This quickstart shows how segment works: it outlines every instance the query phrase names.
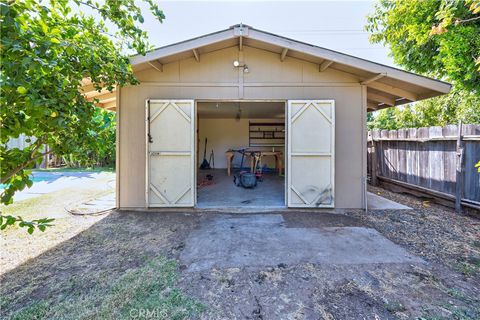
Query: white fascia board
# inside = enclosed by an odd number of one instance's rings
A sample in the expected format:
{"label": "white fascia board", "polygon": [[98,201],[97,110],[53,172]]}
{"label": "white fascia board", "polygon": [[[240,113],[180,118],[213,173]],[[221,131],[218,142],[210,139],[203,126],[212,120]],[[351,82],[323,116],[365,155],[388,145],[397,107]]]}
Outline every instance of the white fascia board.
{"label": "white fascia board", "polygon": [[230,39],[234,38],[233,31],[232,29],[228,29],[222,31],[210,34],[189,40],[175,44],[159,48],[147,53],[145,56],[139,55],[134,56],[130,58],[130,62],[133,66],[155,60],[161,59],[161,58],[177,54],[181,52],[191,51],[200,47]]}
{"label": "white fascia board", "polygon": [[250,29],[249,38],[260,41],[276,45],[291,50],[300,52],[332,61],[336,63],[343,64],[369,72],[380,74],[385,74],[389,77],[424,87],[433,90],[444,93],[448,93],[451,88],[450,84],[437,80],[432,79],[390,67],[342,53],[296,41],[253,29]]}

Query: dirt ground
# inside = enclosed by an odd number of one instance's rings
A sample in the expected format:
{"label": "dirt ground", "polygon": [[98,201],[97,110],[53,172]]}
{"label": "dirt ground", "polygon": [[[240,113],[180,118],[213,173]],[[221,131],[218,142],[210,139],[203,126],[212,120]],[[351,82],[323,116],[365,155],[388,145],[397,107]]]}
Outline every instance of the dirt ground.
{"label": "dirt ground", "polygon": [[293,264],[280,263],[259,267],[236,267],[223,269],[215,268],[194,272],[187,270],[180,257],[192,232],[220,214],[211,212],[115,212],[94,223],[87,229],[7,272],[0,277],[2,302],[0,306],[0,317],[5,318],[38,301],[54,304],[83,297],[95,290],[106,290],[112,282],[127,272],[134,273],[154,257],[165,257],[176,262],[178,278],[175,288],[204,306],[203,311],[189,317],[204,319],[473,319],[480,319],[480,220],[474,217],[459,215],[449,209],[424,202],[412,197],[396,194],[372,187],[370,191],[414,208],[413,210],[393,210],[371,211],[367,214],[363,211],[349,210],[342,214],[333,214],[322,212],[274,212],[282,215],[287,228],[364,227],[374,228],[387,238],[427,262],[422,264],[393,263],[363,264],[317,264],[301,262]]}
{"label": "dirt ground", "polygon": [[10,206],[0,206],[0,211],[6,215],[20,216],[26,220],[46,218],[54,218],[53,227],[49,228],[44,232],[37,230],[30,236],[24,228],[10,227],[0,233],[0,240],[2,247],[0,254],[0,274],[8,271],[50,249],[66,240],[87,229],[105,217],[101,215],[95,216],[75,216],[68,213],[65,209],[72,209],[85,202],[100,197],[113,194],[115,185],[115,172],[98,172],[74,172],[83,176],[56,186],[58,181],[46,183],[43,188],[36,186],[43,183],[35,183],[32,189],[23,191],[29,196],[22,200],[16,200]]}

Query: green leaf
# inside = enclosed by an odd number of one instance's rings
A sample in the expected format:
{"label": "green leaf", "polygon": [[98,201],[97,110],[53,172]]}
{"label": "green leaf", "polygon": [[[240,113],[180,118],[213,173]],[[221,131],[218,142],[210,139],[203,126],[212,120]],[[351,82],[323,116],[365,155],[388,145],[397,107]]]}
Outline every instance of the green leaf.
{"label": "green leaf", "polygon": [[[0,94],[1,121],[0,150],[0,177],[11,176],[0,198],[1,204],[11,205],[15,193],[32,184],[26,169],[30,169],[43,160],[37,150],[42,150],[42,145],[47,144],[54,155],[64,159],[68,166],[112,166],[115,162],[115,114],[96,108],[91,101],[87,101],[77,85],[85,78],[90,78],[96,90],[138,84],[131,67],[127,48],[131,48],[134,54],[145,54],[150,47],[145,31],[135,25],[137,21],[144,22],[140,2],[144,1],[154,15],[162,15],[159,20],[163,19],[163,13],[151,0],[102,1],[97,4],[93,1],[59,1],[25,0],[13,1],[11,6],[1,5],[2,62]],[[32,137],[30,147],[7,149],[6,142],[21,135]],[[118,37],[106,36],[105,20],[118,31]],[[23,221],[4,217],[2,226],[15,224]],[[81,10],[73,10],[69,8],[78,5]],[[24,222],[25,229],[30,226]],[[38,221],[32,224],[38,226]]]}
{"label": "green leaf", "polygon": [[16,91],[20,94],[25,94],[27,93],[27,89],[25,87],[21,86],[20,86],[18,87],[17,87]]}

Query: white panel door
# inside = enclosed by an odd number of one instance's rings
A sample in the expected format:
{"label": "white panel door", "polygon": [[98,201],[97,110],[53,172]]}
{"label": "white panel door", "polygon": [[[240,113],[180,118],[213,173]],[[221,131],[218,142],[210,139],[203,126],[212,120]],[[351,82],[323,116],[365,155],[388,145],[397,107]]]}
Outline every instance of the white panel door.
{"label": "white panel door", "polygon": [[194,100],[148,100],[146,104],[147,167],[146,178],[146,198],[148,207],[192,207],[195,203],[195,192],[194,175],[195,171],[194,156],[194,143],[195,113]]}
{"label": "white panel door", "polygon": [[334,157],[335,109],[333,100],[288,100],[288,131],[288,146],[287,151],[288,155],[287,200],[288,207],[334,208]]}

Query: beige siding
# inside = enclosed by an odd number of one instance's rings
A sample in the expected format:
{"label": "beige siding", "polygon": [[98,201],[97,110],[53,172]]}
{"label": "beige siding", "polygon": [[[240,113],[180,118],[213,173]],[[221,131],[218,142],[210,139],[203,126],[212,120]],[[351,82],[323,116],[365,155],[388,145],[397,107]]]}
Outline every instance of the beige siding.
{"label": "beige siding", "polygon": [[[236,46],[202,55],[198,63],[193,58],[165,64],[163,73],[153,69],[141,71],[136,75],[141,82],[139,86],[122,88],[120,103],[120,166],[119,170],[120,192],[120,208],[143,207],[145,202],[145,99],[152,99],[257,99],[335,99],[336,110],[335,191],[337,208],[362,208],[364,165],[364,113],[362,109],[362,89],[357,78],[348,74],[330,69],[323,72],[318,72],[318,65],[288,57],[282,63],[278,54],[246,47],[241,54]],[[251,72],[243,74],[231,65],[233,61],[238,59],[242,55]],[[223,156],[217,152],[216,157]]]}

